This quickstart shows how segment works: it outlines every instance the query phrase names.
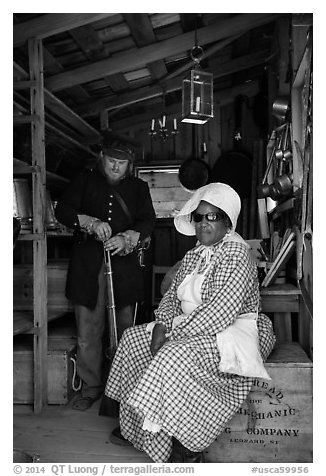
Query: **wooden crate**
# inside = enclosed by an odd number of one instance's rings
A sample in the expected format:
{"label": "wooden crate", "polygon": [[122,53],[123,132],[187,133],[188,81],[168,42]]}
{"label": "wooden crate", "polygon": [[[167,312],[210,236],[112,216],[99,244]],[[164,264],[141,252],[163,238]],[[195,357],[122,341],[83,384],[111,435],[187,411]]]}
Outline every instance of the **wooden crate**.
{"label": "wooden crate", "polygon": [[185,190],[181,185],[178,176],[179,166],[146,167],[137,167],[137,176],[148,183],[154,209],[157,218],[170,218],[175,216],[178,211],[180,211],[184,204],[188,201],[191,196],[191,192]]}
{"label": "wooden crate", "polygon": [[299,345],[295,343],[286,343],[275,349],[266,363],[267,370],[272,379],[272,381],[257,379],[246,401],[240,410],[227,425],[224,431],[206,451],[206,462],[241,463],[307,463],[312,461],[312,363]]}
{"label": "wooden crate", "polygon": [[[61,341],[55,340],[49,340],[48,347],[48,404],[64,404],[68,402],[73,393],[72,387],[73,367],[73,363],[70,358],[75,355],[76,345],[65,340]],[[33,403],[33,361],[32,342],[24,336],[25,341],[21,338],[14,342],[13,369],[13,402],[21,404],[29,404]]]}
{"label": "wooden crate", "polygon": [[[69,312],[72,308],[71,304],[65,296],[65,290],[68,264],[67,260],[62,262],[50,263],[47,266],[48,288],[48,311]],[[28,264],[29,265],[15,265],[13,269],[13,308],[18,311],[23,310],[33,310],[33,266]]]}

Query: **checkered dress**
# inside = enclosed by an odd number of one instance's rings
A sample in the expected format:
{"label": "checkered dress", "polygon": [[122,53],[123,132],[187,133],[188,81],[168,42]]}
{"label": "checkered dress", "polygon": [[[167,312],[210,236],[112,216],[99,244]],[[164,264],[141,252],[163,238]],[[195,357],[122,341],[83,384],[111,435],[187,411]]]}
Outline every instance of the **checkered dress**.
{"label": "checkered dress", "polygon": [[[223,430],[225,426],[239,408],[249,393],[253,379],[221,372],[218,367],[220,358],[216,342],[216,334],[232,324],[239,314],[257,311],[259,304],[259,292],[256,266],[252,261],[246,247],[241,243],[223,242],[214,246],[210,265],[202,286],[202,303],[173,330],[169,339],[153,358],[150,352],[150,338],[145,324],[126,330],[118,347],[105,390],[106,395],[120,402],[120,420],[121,432],[138,449],[144,451],[156,462],[167,462],[171,452],[171,435],[176,438],[191,451],[201,451],[209,446]],[[177,287],[189,273],[193,271],[198,261],[202,247],[198,247],[187,253],[177,274],[155,313],[156,320],[165,324],[169,333],[172,328],[172,321],[175,316],[182,314],[181,306],[176,294]],[[259,314],[257,322],[262,358],[266,359],[273,347],[275,340],[270,320],[263,314]],[[142,430],[144,415],[163,428],[157,433]]]}

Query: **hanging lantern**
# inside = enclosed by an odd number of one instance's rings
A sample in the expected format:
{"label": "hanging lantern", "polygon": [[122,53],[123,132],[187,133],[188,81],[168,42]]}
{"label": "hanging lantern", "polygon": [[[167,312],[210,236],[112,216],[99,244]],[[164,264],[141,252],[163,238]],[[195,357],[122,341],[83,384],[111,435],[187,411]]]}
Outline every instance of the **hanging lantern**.
{"label": "hanging lantern", "polygon": [[199,124],[203,124],[213,117],[213,75],[210,73],[202,71],[199,64],[203,51],[201,47],[196,46],[192,49],[191,56],[194,62],[194,66],[187,77],[183,80],[182,89],[182,122],[185,122]]}

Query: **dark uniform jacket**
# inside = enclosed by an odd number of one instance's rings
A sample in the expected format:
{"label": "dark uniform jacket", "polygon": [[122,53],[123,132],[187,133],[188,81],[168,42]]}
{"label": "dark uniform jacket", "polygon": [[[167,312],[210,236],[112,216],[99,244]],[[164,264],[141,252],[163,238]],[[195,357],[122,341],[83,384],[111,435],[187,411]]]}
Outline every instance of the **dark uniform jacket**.
{"label": "dark uniform jacket", "polygon": [[[58,221],[70,228],[79,223],[77,214],[85,214],[109,222],[113,234],[131,229],[140,232],[140,240],[153,233],[155,221],[155,215],[147,183],[138,178],[128,176],[113,188],[99,170],[85,170],[70,184],[57,204],[55,213]],[[103,244],[95,239],[94,235],[87,235],[86,239],[74,243],[67,276],[66,295],[73,303],[86,306],[94,310],[96,304],[98,292],[98,275],[103,262]],[[143,277],[136,252],[135,251],[125,256],[119,256],[115,255],[111,257],[115,302],[116,308],[118,309],[143,299]],[[125,201],[132,219],[132,224],[111,191],[116,190]]]}

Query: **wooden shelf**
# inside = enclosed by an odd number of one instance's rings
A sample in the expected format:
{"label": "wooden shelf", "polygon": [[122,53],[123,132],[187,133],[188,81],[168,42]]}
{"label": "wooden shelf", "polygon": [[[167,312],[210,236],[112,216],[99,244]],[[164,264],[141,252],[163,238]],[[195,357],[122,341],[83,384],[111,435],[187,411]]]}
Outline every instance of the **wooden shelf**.
{"label": "wooden shelf", "polygon": [[69,237],[73,237],[73,232],[67,231],[62,231],[59,229],[57,230],[48,230],[46,233],[46,234],[48,238],[57,238],[64,237],[62,238]]}
{"label": "wooden shelf", "polygon": [[29,231],[25,230],[22,230],[19,235],[18,238],[19,241],[30,241],[43,240],[46,235],[44,235],[40,233],[33,233]]}
{"label": "wooden shelf", "polygon": [[278,295],[300,295],[301,293],[300,289],[296,286],[290,283],[287,283],[283,284],[275,284],[267,287],[261,288],[260,292],[261,296]]}
{"label": "wooden shelf", "polygon": [[[14,175],[23,175],[31,173],[39,173],[41,169],[37,166],[33,166],[27,163],[26,162],[16,158],[13,158],[13,171]],[[46,171],[46,177],[47,181],[54,181],[59,183],[63,185],[69,184],[69,180],[66,178],[49,171]]]}
{"label": "wooden shelf", "polygon": [[[32,334],[37,333],[37,329],[34,328],[33,321],[33,311],[13,311],[13,335],[26,334]],[[58,310],[48,310],[48,322],[58,319],[66,314],[66,311]]]}
{"label": "wooden shelf", "polygon": [[[46,232],[46,236],[49,238],[72,237],[74,233],[67,231],[54,230],[50,230]],[[34,234],[30,232],[26,232],[22,231],[18,238],[19,241],[30,241],[43,239],[43,235],[39,234]]]}
{"label": "wooden shelf", "polygon": [[31,311],[14,311],[13,314],[13,333],[14,337],[16,335],[29,333],[33,333],[34,328],[33,321],[33,312]]}
{"label": "wooden shelf", "polygon": [[43,238],[43,234],[38,233],[38,234],[33,233],[22,230],[20,233],[20,234],[17,239],[20,241],[27,241],[42,240]]}

